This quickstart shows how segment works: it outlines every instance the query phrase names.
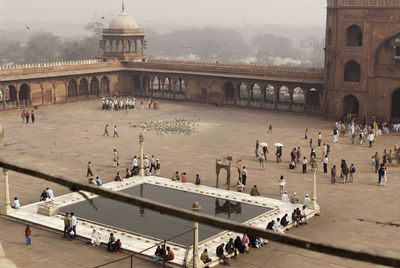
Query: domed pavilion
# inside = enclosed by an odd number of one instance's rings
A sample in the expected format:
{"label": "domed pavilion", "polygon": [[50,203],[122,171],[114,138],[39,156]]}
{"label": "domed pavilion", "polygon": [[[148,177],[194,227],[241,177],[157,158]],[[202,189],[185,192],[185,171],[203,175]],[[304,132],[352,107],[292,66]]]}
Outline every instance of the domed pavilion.
{"label": "domed pavilion", "polygon": [[103,29],[103,54],[104,58],[116,58],[122,61],[142,61],[144,57],[144,50],[146,46],[144,38],[145,38],[144,29],[138,27],[136,20],[133,17],[129,16],[125,10],[125,4],[122,0],[122,9],[120,14],[111,20],[109,27]]}

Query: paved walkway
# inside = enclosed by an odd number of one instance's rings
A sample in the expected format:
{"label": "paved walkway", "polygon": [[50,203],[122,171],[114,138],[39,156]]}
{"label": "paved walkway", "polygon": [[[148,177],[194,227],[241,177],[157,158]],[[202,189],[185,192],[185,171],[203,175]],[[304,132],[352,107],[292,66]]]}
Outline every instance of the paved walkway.
{"label": "paved walkway", "polygon": [[[400,211],[396,202],[400,188],[400,168],[388,168],[388,184],[384,187],[377,186],[377,177],[370,165],[371,156],[377,151],[382,154],[383,150],[393,148],[394,143],[400,144],[400,135],[393,134],[377,138],[373,148],[357,144],[351,145],[349,137],[341,138],[338,144],[333,145],[331,134],[334,123],[317,116],[234,107],[219,108],[205,104],[161,101],[161,111],[140,110],[122,112],[100,111],[99,100],[41,107],[36,111],[37,119],[34,125],[21,124],[20,111],[0,112],[0,121],[7,133],[1,149],[1,156],[19,163],[29,163],[32,167],[86,182],[86,163],[91,160],[95,175],[101,176],[104,181],[111,181],[117,171],[124,173],[124,169],[131,166],[131,156],[139,154],[138,137],[141,129],[131,127],[138,122],[184,118],[200,119],[199,132],[189,136],[158,135],[145,132],[145,154],[154,154],[161,162],[163,176],[170,177],[175,170],[186,171],[193,182],[195,173],[201,174],[202,183],[215,186],[215,158],[228,154],[242,158],[248,169],[248,191],[253,184],[257,184],[261,194],[273,198],[279,198],[278,179],[283,174],[288,182],[286,189],[291,195],[295,190],[301,201],[306,193],[311,194],[312,173],[302,174],[300,169],[288,170],[289,150],[295,146],[302,147],[302,155],[309,156],[308,140],[304,140],[304,129],[309,128],[309,136],[316,143],[318,131],[322,131],[323,141],[331,144],[332,150],[329,166],[340,165],[340,159],[346,159],[349,164],[354,162],[357,169],[354,183],[331,185],[329,176],[322,173],[320,165],[318,176],[318,201],[322,210],[322,215],[313,219],[311,224],[289,232],[299,236],[341,245],[363,247],[379,250],[400,251],[399,239]],[[267,248],[255,250],[252,254],[233,261],[233,265],[238,267],[255,265],[269,261],[276,267],[288,267],[292,265],[312,267],[330,266],[335,267],[354,266],[354,262],[271,243]],[[23,205],[39,200],[40,192],[47,186],[52,187],[56,195],[67,193],[67,189],[33,178],[10,172],[10,196],[19,196]],[[259,170],[254,151],[256,138],[268,143],[270,152],[265,170]],[[283,162],[278,164],[273,161],[274,149],[271,145],[276,142],[284,143]],[[117,123],[120,138],[102,137],[105,123],[111,125],[108,132],[112,133],[112,126]],[[14,234],[6,232],[1,235],[1,240],[16,242],[22,240],[15,234],[23,231],[18,227]],[[121,166],[117,168],[112,168],[112,152],[114,148],[119,149]],[[57,255],[57,248],[51,246],[55,239],[49,239],[49,255]],[[19,259],[21,254],[5,250],[12,260]],[[267,127],[271,122],[273,127],[272,134],[266,134]],[[220,174],[221,182],[220,187],[224,187],[224,172]],[[322,148],[318,147],[317,154],[320,161]],[[4,185],[1,178],[0,189]],[[0,199],[5,194],[0,191]]]}

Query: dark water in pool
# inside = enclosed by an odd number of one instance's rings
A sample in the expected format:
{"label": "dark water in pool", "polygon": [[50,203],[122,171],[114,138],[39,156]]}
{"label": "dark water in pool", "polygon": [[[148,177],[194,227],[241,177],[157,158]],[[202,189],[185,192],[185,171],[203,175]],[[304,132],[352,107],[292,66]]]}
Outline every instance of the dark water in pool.
{"label": "dark water in pool", "polygon": [[[93,198],[95,204],[98,209],[97,211],[86,201],[81,202],[61,208],[59,212],[74,212],[76,217],[89,220],[141,234],[161,239],[167,239],[193,228],[193,222],[170,216],[117,201],[101,197]],[[271,209],[261,207],[227,200],[158,186],[150,184],[143,184],[143,197],[152,200],[181,208],[191,210],[192,204],[197,200],[201,206],[201,213],[212,215],[237,222],[244,222],[270,210]],[[206,239],[224,230],[199,224],[199,241]],[[185,246],[193,244],[193,231],[172,240],[174,242]],[[140,185],[120,191],[131,195],[140,196]]]}

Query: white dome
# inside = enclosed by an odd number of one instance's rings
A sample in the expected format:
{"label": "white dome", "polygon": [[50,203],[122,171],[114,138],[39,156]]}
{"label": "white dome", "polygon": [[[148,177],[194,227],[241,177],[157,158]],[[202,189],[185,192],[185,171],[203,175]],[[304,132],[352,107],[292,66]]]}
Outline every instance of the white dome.
{"label": "white dome", "polygon": [[110,22],[109,27],[111,29],[123,29],[125,30],[136,29],[138,28],[136,20],[128,15],[125,11],[122,11],[121,13]]}

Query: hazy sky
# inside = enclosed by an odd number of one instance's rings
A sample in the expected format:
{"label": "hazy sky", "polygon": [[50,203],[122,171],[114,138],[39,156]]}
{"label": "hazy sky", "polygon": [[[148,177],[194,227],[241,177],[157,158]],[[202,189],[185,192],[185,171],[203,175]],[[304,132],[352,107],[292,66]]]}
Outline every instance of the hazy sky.
{"label": "hazy sky", "polygon": [[[181,26],[212,26],[233,27],[251,24],[274,24],[296,26],[315,26],[324,27],[326,14],[326,0],[320,0],[196,0],[125,0],[127,13],[137,20],[139,26],[157,24],[173,24]],[[76,25],[85,24],[95,17],[106,16],[105,23],[121,11],[121,0],[0,0],[0,29],[14,29],[23,25],[49,25],[57,23]]]}

